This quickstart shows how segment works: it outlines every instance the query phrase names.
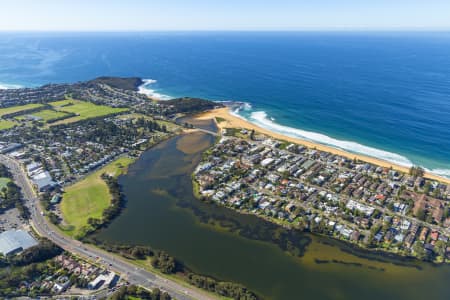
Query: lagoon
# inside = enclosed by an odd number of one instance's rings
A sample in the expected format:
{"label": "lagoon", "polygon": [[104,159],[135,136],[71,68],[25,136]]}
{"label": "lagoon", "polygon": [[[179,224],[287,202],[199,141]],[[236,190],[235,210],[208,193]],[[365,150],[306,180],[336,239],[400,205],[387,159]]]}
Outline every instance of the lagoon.
{"label": "lagoon", "polygon": [[253,216],[240,214],[229,209],[200,201],[194,197],[191,176],[203,153],[214,141],[214,137],[199,132],[174,137],[145,152],[129,169],[128,173],[119,179],[127,199],[127,205],[122,214],[107,228],[97,234],[97,238],[106,242],[145,245],[168,252],[194,271],[223,280],[239,282],[266,299],[383,299],[446,299],[450,291],[450,287],[447,282],[450,275],[450,267],[416,262],[402,262],[352,249],[341,242],[296,231],[290,231]]}

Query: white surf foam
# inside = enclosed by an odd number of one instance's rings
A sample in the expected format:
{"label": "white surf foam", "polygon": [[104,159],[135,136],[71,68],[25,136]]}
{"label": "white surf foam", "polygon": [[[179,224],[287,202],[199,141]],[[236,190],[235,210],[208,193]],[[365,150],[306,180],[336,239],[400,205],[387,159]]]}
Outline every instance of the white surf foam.
{"label": "white surf foam", "polygon": [[174,98],[171,96],[155,92],[157,91],[150,86],[154,84],[158,81],[151,79],[143,79],[143,83],[142,85],[138,87],[138,92],[142,94],[146,95],[152,98],[160,100],[169,100]]}
{"label": "white surf foam", "polygon": [[[248,121],[250,121],[260,126],[270,130],[276,132],[289,136],[299,138],[326,145],[353,153],[361,154],[384,160],[402,166],[409,167],[414,164],[407,158],[401,155],[375,148],[367,146],[351,141],[339,140],[320,133],[293,128],[275,123],[272,118],[268,118],[266,112],[262,111],[255,111],[257,112],[252,112]],[[426,172],[439,176],[447,178],[450,178],[450,169],[442,169],[438,168],[434,169],[430,169],[424,168]],[[232,113],[241,118],[245,118],[238,114],[239,110]]]}
{"label": "white surf foam", "polygon": [[0,83],[0,89],[18,89],[22,87],[22,86],[14,84],[12,84]]}
{"label": "white surf foam", "polygon": [[246,102],[244,102],[243,107],[244,110],[248,110],[247,111],[252,109],[252,105],[250,103]]}
{"label": "white surf foam", "polygon": [[241,118],[245,120],[245,118],[239,115],[239,112],[242,111],[250,111],[252,108],[251,104],[247,102],[235,102],[238,104],[234,106],[234,104],[232,107],[231,114],[237,117]]}
{"label": "white surf foam", "polygon": [[152,84],[157,82],[157,80],[153,79],[143,79],[144,84]]}
{"label": "white surf foam", "polygon": [[429,169],[425,168],[425,171],[432,174],[443,177],[448,178],[450,178],[450,169],[438,169],[440,168],[434,169]]}
{"label": "white surf foam", "polygon": [[290,136],[299,138],[326,145],[343,150],[357,154],[362,154],[394,163],[399,165],[408,167],[412,165],[411,161],[405,157],[398,154],[367,146],[351,141],[339,140],[320,133],[298,129],[278,124],[274,122],[269,118],[267,116],[266,112],[262,111],[252,112],[249,120],[254,122],[254,123],[270,130]]}

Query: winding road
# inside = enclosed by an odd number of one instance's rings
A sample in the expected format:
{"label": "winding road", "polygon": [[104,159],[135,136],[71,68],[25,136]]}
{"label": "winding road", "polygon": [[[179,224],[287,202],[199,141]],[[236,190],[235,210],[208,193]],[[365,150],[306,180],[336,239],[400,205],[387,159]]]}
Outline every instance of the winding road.
{"label": "winding road", "polygon": [[119,274],[132,284],[138,285],[148,289],[158,288],[169,293],[174,298],[181,300],[197,299],[201,300],[212,299],[216,299],[211,296],[197,289],[182,285],[175,281],[164,278],[156,274],[142,268],[137,267],[131,263],[117,256],[92,246],[66,236],[59,232],[54,225],[49,223],[47,219],[43,216],[39,200],[24,170],[19,162],[5,155],[0,155],[0,162],[7,166],[10,170],[14,177],[16,184],[21,187],[24,198],[31,214],[31,224],[38,234],[49,239],[65,250],[88,260],[94,260],[105,268],[113,271]]}

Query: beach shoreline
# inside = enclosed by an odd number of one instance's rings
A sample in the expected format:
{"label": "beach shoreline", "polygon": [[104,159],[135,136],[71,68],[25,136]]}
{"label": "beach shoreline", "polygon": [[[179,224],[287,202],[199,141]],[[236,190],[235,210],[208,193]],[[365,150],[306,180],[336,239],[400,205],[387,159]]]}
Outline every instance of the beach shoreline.
{"label": "beach shoreline", "polygon": [[[302,145],[310,148],[314,148],[318,150],[349,158],[350,159],[356,159],[379,166],[396,170],[401,172],[408,173],[409,171],[409,167],[402,166],[391,162],[365,155],[352,153],[321,144],[289,136],[275,132],[259,126],[236,116],[231,113],[230,107],[226,107],[222,108],[219,108],[205,112],[194,117],[200,120],[205,119],[221,118],[221,122],[216,122],[220,130],[227,128],[241,128],[249,130],[255,130],[255,131],[280,140],[284,140],[293,143]],[[424,177],[433,180],[439,181],[450,185],[450,179],[426,172]]]}

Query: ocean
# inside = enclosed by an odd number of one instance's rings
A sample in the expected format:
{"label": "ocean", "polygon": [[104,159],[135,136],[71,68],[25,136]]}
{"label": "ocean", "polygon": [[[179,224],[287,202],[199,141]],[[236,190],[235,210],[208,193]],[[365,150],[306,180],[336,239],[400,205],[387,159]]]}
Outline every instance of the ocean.
{"label": "ocean", "polygon": [[321,143],[352,152],[364,154],[407,166],[419,165],[438,175],[450,177],[450,33],[438,32],[402,33],[370,32],[176,32],[155,32],[151,33],[0,33],[0,88],[10,88],[86,80],[101,76],[137,76],[147,79],[141,91],[163,99],[182,96],[201,97],[219,101],[232,100],[245,102],[246,106],[234,113],[271,130]]}

